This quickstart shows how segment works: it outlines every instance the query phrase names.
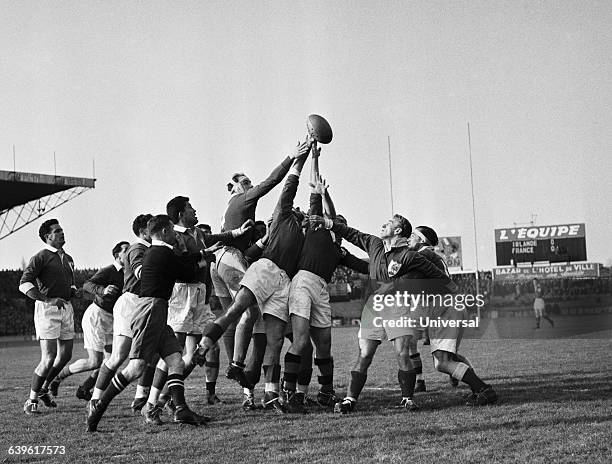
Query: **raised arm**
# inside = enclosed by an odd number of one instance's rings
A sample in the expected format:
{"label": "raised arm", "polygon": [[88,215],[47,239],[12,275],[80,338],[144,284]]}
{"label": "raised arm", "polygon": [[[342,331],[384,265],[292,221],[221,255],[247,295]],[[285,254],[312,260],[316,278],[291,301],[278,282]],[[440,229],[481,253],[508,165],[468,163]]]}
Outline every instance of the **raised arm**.
{"label": "raised arm", "polygon": [[353,255],[344,248],[341,248],[343,255],[343,257],[339,264],[349,268],[361,274],[369,274],[369,263]]}
{"label": "raised arm", "polygon": [[331,230],[359,248],[369,253],[374,244],[382,242],[380,238],[369,234],[364,233],[356,229],[350,227],[338,221],[331,221],[326,223],[329,226],[331,222]]}
{"label": "raised arm", "polygon": [[299,182],[299,178],[307,157],[310,147],[310,142],[308,139],[296,147],[295,153],[297,154],[291,168],[273,215],[273,223],[280,218],[285,217],[292,213],[293,202],[296,195]]}

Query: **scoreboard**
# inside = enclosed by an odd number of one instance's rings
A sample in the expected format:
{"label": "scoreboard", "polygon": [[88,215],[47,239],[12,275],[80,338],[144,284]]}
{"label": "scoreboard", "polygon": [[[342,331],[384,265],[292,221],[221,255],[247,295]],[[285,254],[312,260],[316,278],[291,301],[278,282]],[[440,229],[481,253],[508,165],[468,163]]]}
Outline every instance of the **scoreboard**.
{"label": "scoreboard", "polygon": [[514,263],[531,263],[544,261],[553,263],[560,262],[586,261],[585,223],[572,223],[559,225],[518,227],[499,229],[495,229],[497,266],[510,265]]}

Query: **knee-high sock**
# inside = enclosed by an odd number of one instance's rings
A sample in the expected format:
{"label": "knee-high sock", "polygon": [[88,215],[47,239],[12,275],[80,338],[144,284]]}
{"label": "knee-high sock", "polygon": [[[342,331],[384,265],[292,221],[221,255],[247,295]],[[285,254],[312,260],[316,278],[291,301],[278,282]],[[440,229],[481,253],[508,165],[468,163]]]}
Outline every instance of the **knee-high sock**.
{"label": "knee-high sock", "polygon": [[154,375],[156,371],[156,367],[148,364],[143,374],[139,378],[136,390],[135,398],[141,398],[148,397],[150,392],[150,388],[153,381]]}
{"label": "knee-high sock", "polygon": [[271,365],[263,366],[266,381],[265,386],[265,391],[278,393],[280,388],[280,378],[281,368],[280,364]]}
{"label": "knee-high sock", "polygon": [[296,390],[297,378],[300,366],[301,360],[301,356],[297,355],[287,352],[284,358],[285,370],[283,381],[283,388],[288,391],[293,392]]}
{"label": "knee-high sock", "polygon": [[167,382],[168,388],[174,404],[177,408],[186,406],[186,402],[184,394],[184,380],[182,374],[175,373],[173,374],[169,374],[167,378]]}
{"label": "knee-high sock", "polygon": [[34,373],[32,378],[31,387],[30,398],[33,402],[37,402],[38,400],[38,394],[42,388],[43,385],[45,380],[45,377],[40,376],[35,373]]}
{"label": "knee-high sock", "polygon": [[151,386],[149,395],[148,402],[152,404],[157,404],[157,402],[166,382],[167,376],[167,371],[161,370],[163,369],[156,368]]}
{"label": "knee-high sock", "polygon": [[416,373],[414,369],[409,371],[402,370],[398,370],[398,379],[401,389],[402,393],[402,397],[407,398],[412,398],[414,393],[415,386],[416,380]]}
{"label": "knee-high sock", "polygon": [[312,376],[313,371],[312,366],[306,367],[302,366],[298,374],[297,379],[297,391],[306,395],[308,394],[308,390],[310,382],[311,382]]}
{"label": "knee-high sock", "polygon": [[92,399],[100,399],[103,393],[108,387],[116,372],[116,371],[109,368],[107,366],[105,363],[103,363],[98,375],[92,396]]}
{"label": "knee-high sock", "polygon": [[111,402],[113,398],[120,394],[129,384],[127,380],[120,371],[112,379],[112,380],[100,399],[100,404],[107,405]]}
{"label": "knee-high sock", "polygon": [[356,400],[357,400],[366,382],[367,378],[367,374],[362,373],[358,371],[351,371],[351,376],[348,388],[348,392],[347,396]]}
{"label": "knee-high sock", "polygon": [[[477,392],[482,390],[486,388],[487,386],[475,373],[473,369],[467,368],[465,372],[460,380],[469,385],[473,392]],[[458,364],[463,364],[462,362]],[[464,366],[468,366],[464,364]]]}
{"label": "knee-high sock", "polygon": [[87,391],[91,390],[94,386],[96,382],[98,375],[99,371],[100,370],[96,369],[89,375],[81,385],[81,389],[82,388]]}
{"label": "knee-high sock", "polygon": [[318,381],[321,386],[320,389],[323,392],[328,392],[333,391],[333,374],[334,366],[332,357],[327,358],[315,358],[314,361],[315,365],[319,368],[320,374],[318,377]]}
{"label": "knee-high sock", "polygon": [[415,353],[417,354],[410,355],[410,359],[413,365],[417,378],[418,379],[422,379],[422,361],[420,355],[420,353]]}

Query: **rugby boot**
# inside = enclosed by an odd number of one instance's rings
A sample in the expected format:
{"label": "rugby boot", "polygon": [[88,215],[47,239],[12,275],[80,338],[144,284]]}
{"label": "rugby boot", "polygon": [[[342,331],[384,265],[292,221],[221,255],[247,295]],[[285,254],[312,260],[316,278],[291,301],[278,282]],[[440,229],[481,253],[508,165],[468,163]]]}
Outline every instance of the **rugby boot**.
{"label": "rugby boot", "polygon": [[322,406],[327,407],[332,407],[341,400],[335,395],[335,391],[333,389],[327,392],[321,391],[317,394],[317,403]]}
{"label": "rugby boot", "polygon": [[226,378],[237,381],[241,387],[249,389],[253,389],[254,387],[248,379],[243,369],[233,363],[228,366],[226,373]]}
{"label": "rugby boot", "polygon": [[38,409],[38,403],[33,401],[29,399],[25,402],[24,407],[24,413],[28,415],[33,415],[40,414],[40,412]]}
{"label": "rugby boot", "polygon": [[147,397],[136,397],[132,402],[130,406],[135,416],[136,415],[143,409],[143,408],[147,403]]}
{"label": "rugby boot", "polygon": [[498,398],[496,393],[490,385],[488,385],[478,392],[472,393],[468,398],[466,404],[473,406],[479,406],[496,403]]}
{"label": "rugby boot", "polygon": [[336,403],[334,407],[334,413],[348,414],[353,412],[355,410],[356,406],[356,401],[352,399],[348,398],[344,398],[341,402]]}
{"label": "rugby boot", "polygon": [[414,402],[412,398],[403,398],[399,405],[398,404],[398,408],[404,409],[408,411],[416,411],[420,409],[416,403]]}
{"label": "rugby boot", "polygon": [[201,415],[196,413],[192,411],[186,406],[182,406],[177,408],[174,414],[173,418],[173,422],[194,425],[202,425],[207,423],[211,421],[211,417]]}
{"label": "rugby boot", "polygon": [[91,391],[87,390],[81,386],[80,385],[77,389],[76,393],[76,397],[81,400],[90,401],[92,396],[92,395]]}
{"label": "rugby boot", "polygon": [[39,391],[38,398],[41,402],[42,401],[45,406],[51,408],[56,408],[57,406],[56,402],[53,400],[47,389],[46,389]]}

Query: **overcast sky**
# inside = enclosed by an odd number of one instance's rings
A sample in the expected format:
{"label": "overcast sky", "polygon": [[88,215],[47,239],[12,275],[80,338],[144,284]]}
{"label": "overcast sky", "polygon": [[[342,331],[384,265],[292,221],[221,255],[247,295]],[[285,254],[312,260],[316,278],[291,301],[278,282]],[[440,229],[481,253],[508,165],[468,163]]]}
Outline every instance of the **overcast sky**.
{"label": "overcast sky", "polygon": [[[95,157],[97,187],[53,212],[66,230],[67,248],[78,267],[97,267],[109,263],[114,242],[133,239],[130,223],[138,213],[163,213],[168,200],[179,193],[190,197],[200,219],[218,230],[228,197],[225,185],[233,172],[244,171],[256,182],[263,180],[305,133],[305,119],[310,112],[326,116],[334,130],[334,140],[322,150],[321,169],[338,208],[355,228],[375,233],[391,214],[387,136],[391,141],[395,210],[409,218],[414,225],[429,224],[442,235],[462,235],[466,268],[475,266],[467,124],[471,127],[480,268],[495,266],[494,229],[528,222],[535,213],[539,225],[585,221],[589,261],[610,263],[612,176],[612,3],[605,1],[440,1],[281,1],[131,2],[129,1],[3,1],[0,19],[0,105],[0,170],[13,170],[12,145],[16,145],[18,171],[53,173],[53,151],[57,153],[57,174],[90,178]],[[17,268],[43,245],[36,235],[42,218],[0,242],[0,268]],[[279,187],[260,202],[258,218],[269,217],[280,192]],[[296,203],[306,206],[308,191],[303,180]]]}

